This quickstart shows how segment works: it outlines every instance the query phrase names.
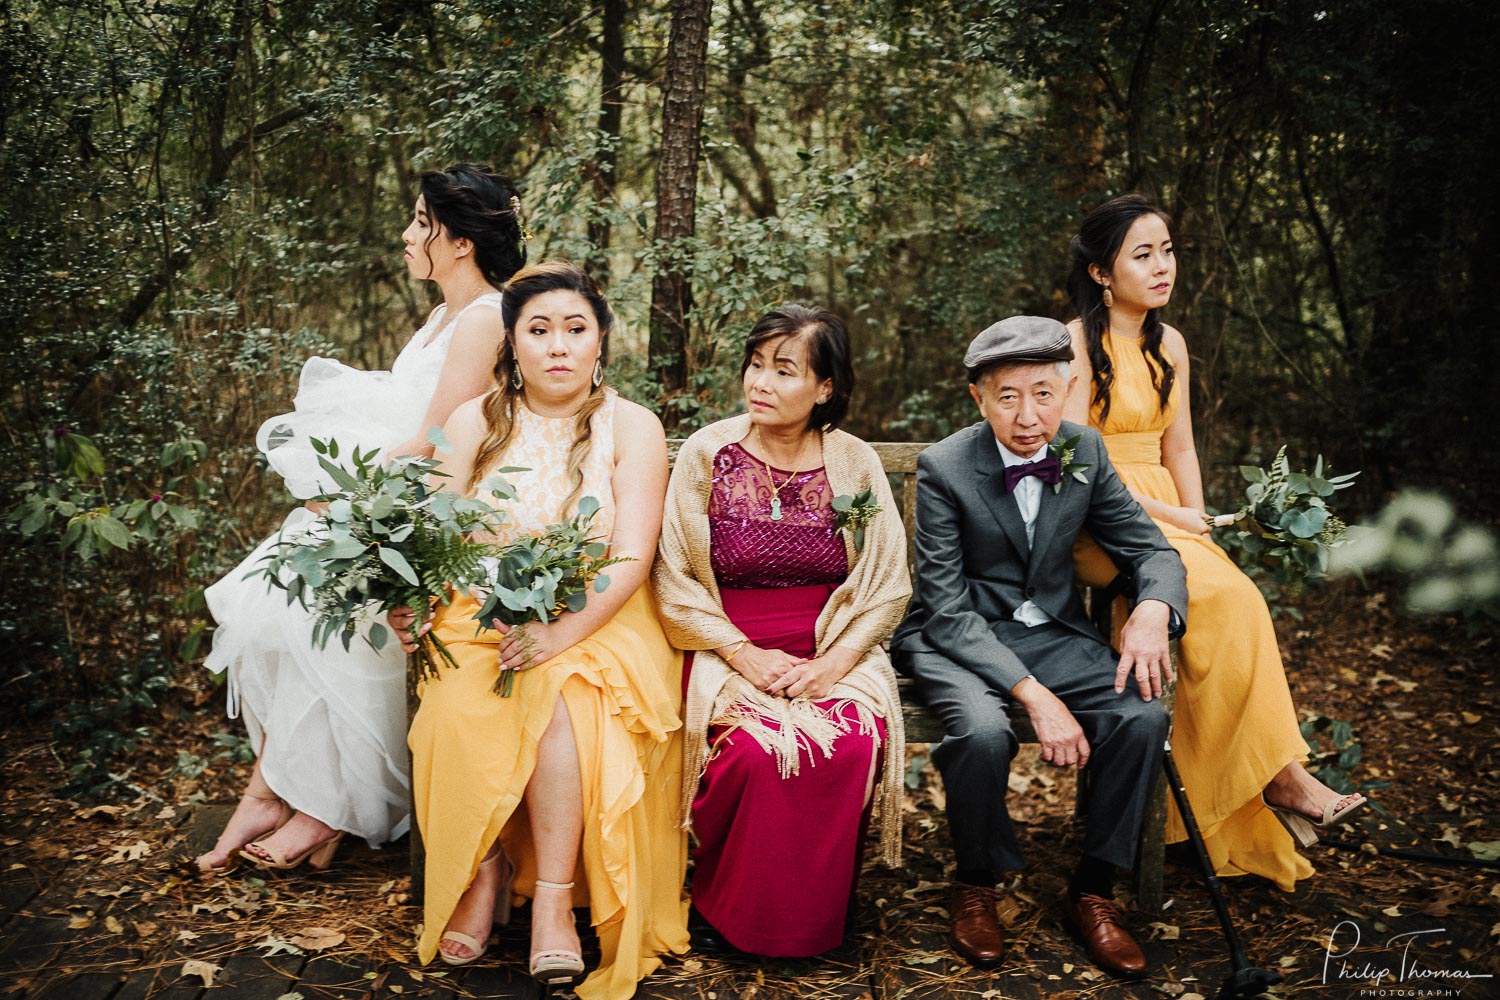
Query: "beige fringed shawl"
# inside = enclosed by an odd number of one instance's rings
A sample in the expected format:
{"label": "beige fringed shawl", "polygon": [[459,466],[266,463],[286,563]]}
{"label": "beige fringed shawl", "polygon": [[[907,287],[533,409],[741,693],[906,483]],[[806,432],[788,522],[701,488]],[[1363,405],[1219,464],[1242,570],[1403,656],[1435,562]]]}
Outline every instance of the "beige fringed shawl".
{"label": "beige fringed shawl", "polygon": [[[777,759],[783,778],[796,774],[801,750],[831,755],[834,740],[848,728],[818,710],[810,700],[776,698],[755,688],[713,651],[746,638],[724,613],[710,558],[709,504],[714,456],[724,445],[745,439],[751,427],[748,415],[711,424],[687,439],[678,455],[671,478],[661,539],[651,578],[667,636],[677,648],[696,651],[686,703],[686,751],[683,798],[684,827],[690,824],[691,808],[708,754],[707,731],[714,724],[736,725],[750,734]],[[861,732],[872,732],[874,716],[886,719],[888,744],[875,800],[882,859],[890,867],[900,865],[905,733],[894,672],[881,644],[903,617],[910,590],[903,525],[878,456],[864,441],[836,429],[823,435],[824,469],[835,497],[871,490],[881,510],[866,528],[864,550],[855,552],[851,531],[842,532],[850,568],[846,581],[832,593],[815,626],[816,649],[820,655],[836,644],[867,651],[829,696],[856,705]]]}

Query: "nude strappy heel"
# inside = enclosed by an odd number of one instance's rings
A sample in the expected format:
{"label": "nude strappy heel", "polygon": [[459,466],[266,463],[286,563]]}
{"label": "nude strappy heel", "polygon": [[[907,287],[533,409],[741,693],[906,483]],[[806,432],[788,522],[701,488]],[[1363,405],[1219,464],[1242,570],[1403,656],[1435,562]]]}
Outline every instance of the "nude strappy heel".
{"label": "nude strappy heel", "polygon": [[[585,972],[581,952],[555,949],[533,952],[530,957],[529,973],[533,979],[549,986],[562,981],[570,981]],[[574,882],[558,883],[536,879],[535,887],[564,891],[572,891]]]}
{"label": "nude strappy heel", "polygon": [[[312,869],[319,870],[326,869],[331,863],[335,852],[344,834],[340,831],[327,838],[314,844],[295,856],[287,857],[277,849],[255,841],[247,845],[247,849],[239,852],[241,857],[259,867],[276,870],[292,870],[305,863]],[[270,854],[269,858],[259,857],[248,850],[252,845]]]}
{"label": "nude strappy heel", "polygon": [[[502,861],[506,869],[501,877],[501,883],[495,902],[492,918],[492,925],[507,925],[510,919],[514,868],[505,852],[497,846],[496,850],[480,861],[480,868]],[[465,966],[478,960],[487,951],[488,935],[483,942],[463,932],[445,930],[439,941],[452,941],[468,949],[471,955],[465,957],[453,956],[439,949],[438,956],[446,964],[452,966]]]}

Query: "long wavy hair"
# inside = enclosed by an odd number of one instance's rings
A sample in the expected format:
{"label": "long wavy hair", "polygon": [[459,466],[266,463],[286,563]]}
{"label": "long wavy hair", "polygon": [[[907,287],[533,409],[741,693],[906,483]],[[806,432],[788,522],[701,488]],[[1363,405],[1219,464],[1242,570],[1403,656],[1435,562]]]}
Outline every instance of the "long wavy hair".
{"label": "long wavy hair", "polygon": [[[1092,404],[1101,406],[1100,423],[1109,415],[1114,374],[1113,365],[1104,346],[1104,335],[1109,326],[1109,313],[1103,302],[1103,290],[1090,273],[1090,265],[1095,265],[1106,274],[1112,274],[1114,262],[1130,228],[1141,217],[1154,214],[1170,227],[1170,219],[1149,200],[1138,194],[1127,194],[1102,204],[1087,215],[1078,233],[1070,242],[1071,268],[1067,283],[1071,302],[1081,321],[1092,371]],[[1147,310],[1142,329],[1142,346],[1162,410],[1167,407],[1175,379],[1175,369],[1161,347],[1164,329],[1157,309]]]}
{"label": "long wavy hair", "polygon": [[[588,302],[600,329],[600,359],[607,371],[609,334],[615,323],[614,314],[592,278],[576,265],[565,262],[544,262],[517,272],[502,291],[502,309],[506,324],[505,335],[493,369],[494,386],[482,402],[487,431],[475,459],[467,488],[472,493],[488,469],[496,465],[513,439],[518,404],[524,400],[525,388],[515,389],[511,378],[516,364],[515,349],[516,325],[526,303],[538,295],[557,290],[574,291]],[[572,488],[563,506],[564,513],[571,510],[583,493],[583,466],[592,445],[592,417],[606,401],[607,382],[591,387],[590,394],[574,417],[574,434],[566,471]]]}
{"label": "long wavy hair", "polygon": [[[498,289],[526,264],[527,250],[520,214],[520,201],[513,184],[486,165],[463,163],[445,169],[424,172],[420,178],[419,188],[429,214],[452,239],[465,238],[473,244],[475,261],[485,279]],[[429,253],[431,243],[439,236],[439,226],[433,226],[423,246],[424,253]]]}

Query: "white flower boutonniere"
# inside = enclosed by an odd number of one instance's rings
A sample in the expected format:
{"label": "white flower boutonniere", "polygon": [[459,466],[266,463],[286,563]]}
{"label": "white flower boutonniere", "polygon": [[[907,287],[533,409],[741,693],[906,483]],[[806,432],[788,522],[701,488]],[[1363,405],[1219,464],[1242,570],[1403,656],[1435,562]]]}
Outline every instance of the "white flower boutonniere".
{"label": "white flower boutonniere", "polygon": [[831,505],[837,514],[837,525],[840,530],[852,530],[854,545],[857,553],[862,551],[865,538],[865,527],[882,509],[874,499],[872,490],[864,489],[854,496],[842,495],[834,497]]}
{"label": "white flower boutonniere", "polygon": [[1064,480],[1070,477],[1086,485],[1088,481],[1083,473],[1092,465],[1074,461],[1076,449],[1082,435],[1075,435],[1073,437],[1049,444],[1048,449],[1050,454],[1058,459],[1061,465],[1061,479],[1052,485],[1053,493],[1060,492]]}

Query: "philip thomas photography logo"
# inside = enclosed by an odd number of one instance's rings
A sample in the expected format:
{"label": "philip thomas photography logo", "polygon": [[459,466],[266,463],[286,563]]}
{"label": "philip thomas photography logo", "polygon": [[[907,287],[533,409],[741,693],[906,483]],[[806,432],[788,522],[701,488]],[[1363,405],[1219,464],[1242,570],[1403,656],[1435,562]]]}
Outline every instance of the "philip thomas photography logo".
{"label": "philip thomas photography logo", "polygon": [[1494,983],[1473,983],[1476,980],[1492,981],[1493,974],[1474,971],[1463,964],[1431,953],[1430,946],[1447,931],[1443,927],[1405,931],[1387,936],[1368,936],[1355,920],[1341,920],[1328,933],[1322,972],[1322,984],[1348,988],[1350,997],[1391,998],[1448,998],[1493,996]]}

